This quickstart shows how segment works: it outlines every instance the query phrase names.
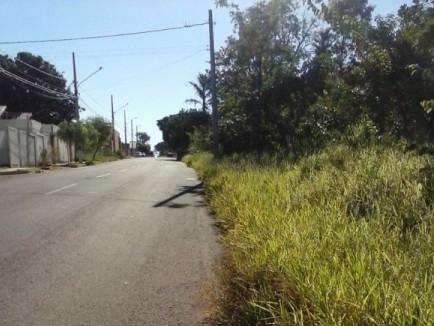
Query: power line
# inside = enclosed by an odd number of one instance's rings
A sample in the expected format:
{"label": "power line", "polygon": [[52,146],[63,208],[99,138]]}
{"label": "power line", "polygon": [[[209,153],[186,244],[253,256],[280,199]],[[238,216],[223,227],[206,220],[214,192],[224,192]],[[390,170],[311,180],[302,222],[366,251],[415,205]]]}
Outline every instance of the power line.
{"label": "power line", "polygon": [[87,109],[91,111],[97,116],[103,117],[102,115],[95,110],[85,101],[80,97],[79,100],[80,101],[84,104],[84,107],[85,105]]}
{"label": "power line", "polygon": [[[64,78],[53,74],[47,73],[49,72],[44,71],[39,68],[32,65],[22,60],[17,57],[15,57],[15,61],[17,61],[32,69],[33,69],[47,76],[58,79],[63,81],[64,79]],[[1,50],[0,51],[0,52],[6,55],[7,55],[7,53]]]}
{"label": "power line", "polygon": [[23,78],[1,67],[0,68],[0,73],[10,78],[18,81],[29,86],[33,87],[46,92],[52,94],[65,98],[65,99],[72,98],[72,96],[68,94],[59,92],[43,86]]}
{"label": "power line", "polygon": [[30,68],[35,70],[47,76],[58,79],[63,81],[65,79],[62,77],[60,77],[46,72],[38,68],[27,63],[22,60],[18,59],[20,58],[15,58],[15,60],[25,65]]}
{"label": "power line", "polygon": [[[189,55],[176,60],[171,62],[169,62],[163,65],[143,72],[139,74],[135,74],[127,76],[124,76],[127,78],[118,79],[113,82],[108,86],[110,90],[112,90],[120,86],[117,86],[123,84],[126,82],[143,76],[144,75],[161,71],[169,67],[187,60],[193,57],[206,51],[208,51],[204,49],[202,49]],[[91,89],[94,90],[96,89]]]}
{"label": "power line", "polygon": [[70,100],[70,98],[69,98],[54,96],[47,95],[36,91],[37,90],[32,90],[27,87],[19,82],[13,79],[10,80],[15,84],[15,85],[24,89],[27,91],[39,96],[50,99],[60,101]]}
{"label": "power line", "polygon": [[0,45],[24,44],[35,43],[45,43],[62,42],[84,40],[101,39],[110,38],[130,36],[144,34],[156,33],[161,32],[177,30],[187,29],[199,26],[208,25],[208,21],[203,23],[191,24],[187,24],[182,26],[172,27],[158,29],[154,29],[142,31],[125,33],[112,34],[92,36],[87,36],[66,38],[52,39],[35,40],[13,41],[6,41],[0,42]]}
{"label": "power line", "polygon": [[4,69],[0,67],[0,73],[2,73],[6,76],[10,78],[32,87],[33,87],[51,94],[57,95],[65,98],[71,98],[71,96],[65,93],[62,93],[40,85],[33,82],[27,80]]}

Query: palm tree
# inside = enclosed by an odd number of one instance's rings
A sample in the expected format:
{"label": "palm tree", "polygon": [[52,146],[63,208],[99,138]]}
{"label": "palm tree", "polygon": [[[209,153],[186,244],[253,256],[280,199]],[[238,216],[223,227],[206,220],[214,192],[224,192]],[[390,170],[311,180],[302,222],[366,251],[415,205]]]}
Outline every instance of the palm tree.
{"label": "palm tree", "polygon": [[186,103],[194,104],[195,106],[197,105],[201,105],[201,107],[202,111],[207,112],[208,110],[208,106],[209,102],[208,100],[210,93],[210,80],[208,74],[202,74],[202,73],[198,75],[197,82],[190,82],[190,85],[192,85],[195,91],[197,98],[191,98],[187,100],[186,99]]}

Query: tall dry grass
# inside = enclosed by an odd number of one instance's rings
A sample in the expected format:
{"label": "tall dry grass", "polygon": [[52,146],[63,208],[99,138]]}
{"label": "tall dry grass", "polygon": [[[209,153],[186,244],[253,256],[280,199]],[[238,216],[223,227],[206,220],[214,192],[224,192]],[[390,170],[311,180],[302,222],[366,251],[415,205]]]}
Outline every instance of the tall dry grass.
{"label": "tall dry grass", "polygon": [[433,278],[434,160],[432,156],[404,152],[398,148],[373,145],[356,148],[341,144],[330,146],[322,152],[295,161],[290,160],[235,158],[214,162],[210,154],[198,154],[186,157],[186,162],[197,170],[205,182],[209,206],[223,225],[222,243],[225,249],[220,268],[221,292],[215,314],[215,322],[222,324],[244,325],[267,324],[329,325],[427,325],[433,322]]}

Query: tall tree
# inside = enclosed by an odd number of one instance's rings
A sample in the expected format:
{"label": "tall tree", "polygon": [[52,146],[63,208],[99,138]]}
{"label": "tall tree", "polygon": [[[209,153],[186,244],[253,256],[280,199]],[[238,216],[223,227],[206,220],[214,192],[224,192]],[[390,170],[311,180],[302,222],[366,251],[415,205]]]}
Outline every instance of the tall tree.
{"label": "tall tree", "polygon": [[[22,112],[28,112],[33,113],[32,118],[45,123],[53,123],[57,124],[66,119],[73,119],[74,107],[73,101],[69,99],[63,99],[51,93],[40,90],[0,73],[0,103],[6,105],[8,112],[18,114]],[[66,86],[66,81],[62,74],[58,72],[54,66],[41,57],[25,52],[19,52],[15,58],[11,58],[7,56],[0,55],[0,66],[10,72],[32,82],[55,91],[72,96],[72,94]]]}

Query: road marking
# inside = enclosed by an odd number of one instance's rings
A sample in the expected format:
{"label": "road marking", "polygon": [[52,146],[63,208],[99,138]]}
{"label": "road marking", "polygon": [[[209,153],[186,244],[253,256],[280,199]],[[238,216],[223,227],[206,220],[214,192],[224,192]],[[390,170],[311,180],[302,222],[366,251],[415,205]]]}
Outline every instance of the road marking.
{"label": "road marking", "polygon": [[108,174],[104,174],[96,177],[97,178],[103,178],[111,175],[111,173],[106,173]]}
{"label": "road marking", "polygon": [[75,186],[77,186],[77,184],[75,183],[73,184],[71,184],[61,188],[51,191],[46,193],[46,195],[50,195],[64,190],[71,188]]}

